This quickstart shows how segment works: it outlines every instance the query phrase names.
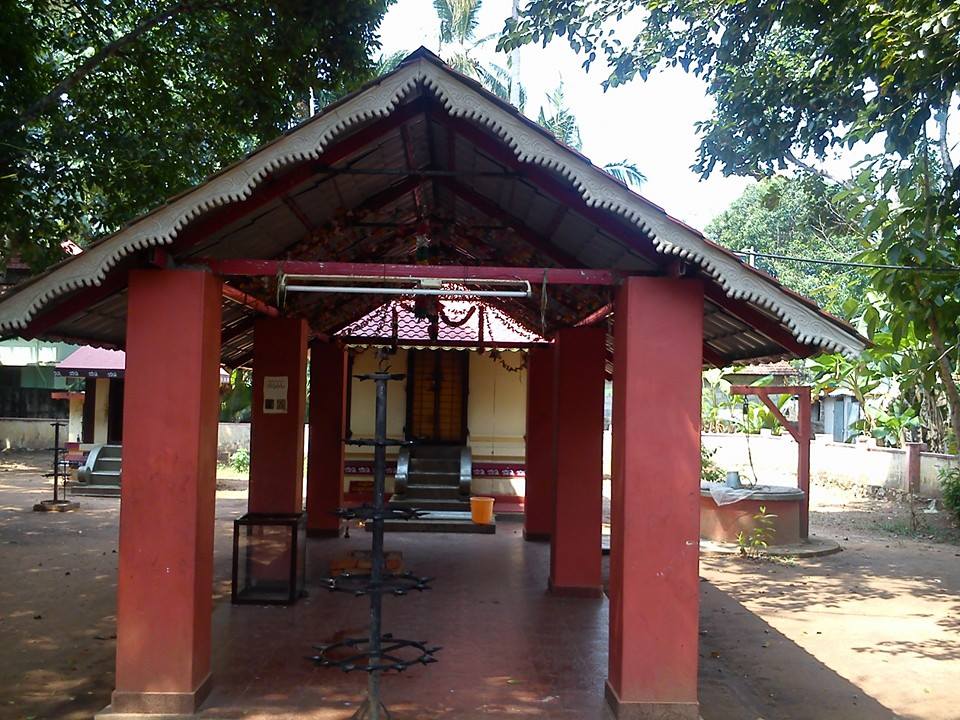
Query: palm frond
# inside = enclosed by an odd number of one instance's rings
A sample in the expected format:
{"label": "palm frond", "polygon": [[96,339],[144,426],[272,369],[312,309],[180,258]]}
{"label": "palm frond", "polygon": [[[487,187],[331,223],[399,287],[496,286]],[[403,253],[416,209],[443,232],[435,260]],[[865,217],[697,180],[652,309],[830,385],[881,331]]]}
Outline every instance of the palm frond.
{"label": "palm frond", "polygon": [[445,60],[455,71],[472,78],[482,80],[483,75],[483,70],[479,62],[470,56],[467,51],[463,51],[452,54]]}
{"label": "palm frond", "polygon": [[479,20],[478,16],[482,0],[434,0],[434,8],[440,20],[440,45],[454,43],[465,44],[473,40]]}
{"label": "palm frond", "polygon": [[632,189],[636,190],[640,189],[647,180],[646,176],[641,172],[636,164],[626,159],[622,161],[603,165],[604,170],[616,179]]}
{"label": "palm frond", "polygon": [[[513,84],[515,80],[512,73],[506,68],[500,65],[494,63],[490,63],[485,67],[486,79],[481,79],[484,85],[502,99],[510,101]],[[521,83],[519,86],[519,95],[520,101],[518,109],[522,112],[524,110],[527,96],[525,89]]]}
{"label": "palm frond", "polygon": [[560,141],[577,150],[582,149],[582,141],[577,121],[571,110],[566,107],[562,80],[557,88],[551,93],[547,93],[547,101],[550,111],[549,115],[542,106],[538,118],[538,123],[550,131]]}
{"label": "palm frond", "polygon": [[479,79],[485,88],[490,91],[498,97],[505,100],[509,100],[510,90],[508,82],[504,81],[495,70],[495,65],[488,68],[480,67],[480,75]]}
{"label": "palm frond", "polygon": [[373,76],[378,77],[395,69],[409,53],[405,50],[400,50],[388,55],[382,55],[374,61]]}

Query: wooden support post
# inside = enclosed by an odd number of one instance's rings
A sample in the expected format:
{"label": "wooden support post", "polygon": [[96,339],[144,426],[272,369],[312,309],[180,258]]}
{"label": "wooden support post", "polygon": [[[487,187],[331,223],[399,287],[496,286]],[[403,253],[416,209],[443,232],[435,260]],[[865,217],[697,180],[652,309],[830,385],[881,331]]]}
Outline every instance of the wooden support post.
{"label": "wooden support post", "polygon": [[[807,540],[809,535],[810,475],[810,458],[812,435],[811,410],[812,402],[810,386],[753,386],[733,385],[730,389],[731,395],[755,395],[768,408],[778,421],[791,435],[798,444],[798,458],[797,475],[798,487],[805,494],[800,509],[799,537],[803,540]],[[798,398],[798,420],[794,422],[787,419],[770,396],[792,395]]]}

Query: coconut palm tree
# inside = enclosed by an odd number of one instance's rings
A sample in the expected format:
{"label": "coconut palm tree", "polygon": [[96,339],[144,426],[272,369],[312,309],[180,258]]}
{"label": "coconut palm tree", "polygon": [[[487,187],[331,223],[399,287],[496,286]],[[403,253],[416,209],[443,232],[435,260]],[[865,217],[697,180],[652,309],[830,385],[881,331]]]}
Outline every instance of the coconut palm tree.
{"label": "coconut palm tree", "polygon": [[512,60],[508,60],[508,68],[491,63],[486,65],[474,56],[476,49],[496,38],[496,33],[478,38],[476,33],[482,0],[434,0],[434,8],[440,20],[439,41],[440,53],[448,64],[460,73],[478,80],[489,90],[501,98],[509,101],[513,97],[519,100],[518,108],[522,110],[525,102],[525,93],[522,87],[514,88],[515,76],[510,70]]}
{"label": "coconut palm tree", "polygon": [[[564,87],[562,79],[559,84],[552,92],[546,93],[547,105],[541,107],[538,117],[538,123],[547,129],[561,142],[578,151],[582,150],[582,141],[578,123],[572,110],[566,105]],[[646,177],[633,161],[625,160],[604,165],[603,169],[616,179],[634,190],[638,190],[646,181]]]}

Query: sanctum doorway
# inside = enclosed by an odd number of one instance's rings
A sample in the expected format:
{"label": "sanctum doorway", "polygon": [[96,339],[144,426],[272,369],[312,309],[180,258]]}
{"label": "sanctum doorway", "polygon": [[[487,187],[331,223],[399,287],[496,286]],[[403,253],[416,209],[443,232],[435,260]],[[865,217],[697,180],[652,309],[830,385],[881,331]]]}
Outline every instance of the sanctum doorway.
{"label": "sanctum doorway", "polygon": [[467,405],[469,353],[457,351],[427,350],[412,350],[408,356],[406,437],[410,440],[425,444],[440,444],[465,445],[467,436]]}

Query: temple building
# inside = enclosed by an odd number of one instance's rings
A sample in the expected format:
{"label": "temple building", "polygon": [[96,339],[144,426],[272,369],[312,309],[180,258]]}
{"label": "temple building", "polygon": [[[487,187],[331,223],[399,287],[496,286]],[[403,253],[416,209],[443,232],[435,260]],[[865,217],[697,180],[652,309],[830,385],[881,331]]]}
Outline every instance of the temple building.
{"label": "temple building", "polygon": [[[701,374],[704,367],[862,351],[866,341],[852,329],[628,188],[507,104],[421,47],[397,67],[268,144],[0,298],[0,333],[125,349],[123,458],[118,571],[116,687],[103,718],[156,714],[217,716],[227,688],[243,676],[243,702],[283,700],[273,686],[284,672],[295,678],[308,641],[298,625],[268,684],[248,673],[250,634],[275,635],[279,614],[219,605],[212,623],[219,367],[253,367],[249,510],[264,513],[305,513],[313,557],[330,553],[342,526],[334,511],[345,502],[345,467],[362,482],[367,455],[343,442],[370,430],[370,389],[350,377],[373,367],[404,375],[388,405],[390,432],[413,442],[408,460],[396,457],[397,494],[452,503],[479,491],[506,495],[506,486],[454,468],[466,460],[493,471],[524,465],[524,536],[482,571],[468,571],[481,555],[464,551],[446,565],[462,567],[460,604],[444,609],[442,582],[425,601],[439,603],[427,618],[446,653],[432,680],[411,669],[403,678],[413,717],[439,686],[445,694],[428,712],[462,717],[478,688],[463,667],[490,628],[463,634],[464,618],[483,611],[479,594],[493,583],[515,609],[498,622],[523,622],[501,636],[500,656],[579,657],[600,647],[606,662],[584,665],[575,685],[550,691],[569,703],[597,696],[615,717],[697,719]],[[613,382],[609,571],[601,556],[604,385]],[[340,674],[304,677],[296,684],[328,683],[310,702],[339,703]],[[449,466],[457,485],[423,480]],[[304,472],[304,421],[310,438]],[[327,595],[310,597],[322,609]]]}

